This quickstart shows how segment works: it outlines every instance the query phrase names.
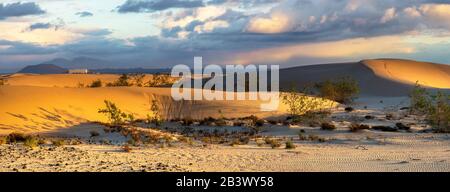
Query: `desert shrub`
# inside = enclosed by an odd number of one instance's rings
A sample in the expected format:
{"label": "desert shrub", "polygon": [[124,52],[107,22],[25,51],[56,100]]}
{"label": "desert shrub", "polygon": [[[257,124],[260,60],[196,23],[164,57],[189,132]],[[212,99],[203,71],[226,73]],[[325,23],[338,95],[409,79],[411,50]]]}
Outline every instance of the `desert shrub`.
{"label": "desert shrub", "polygon": [[168,87],[172,86],[173,82],[171,80],[169,75],[165,74],[154,74],[151,79],[147,82],[147,86],[152,87]]}
{"label": "desert shrub", "polygon": [[64,146],[65,145],[65,141],[62,139],[56,139],[58,140],[53,140],[52,143],[54,146],[59,147]]}
{"label": "desert shrub", "polygon": [[370,126],[362,124],[361,124],[354,123],[350,125],[349,128],[351,132],[356,132],[367,129],[370,129]]}
{"label": "desert shrub", "polygon": [[328,99],[341,103],[351,103],[356,97],[359,94],[360,90],[357,81],[349,77],[344,77],[339,79],[324,81],[326,82],[318,83],[316,86],[319,90],[321,96]]}
{"label": "desert shrub", "polygon": [[310,93],[309,88],[305,88],[302,92],[302,93],[297,92],[295,89],[290,89],[292,90],[283,94],[282,95],[282,100],[284,104],[288,105],[288,112],[292,115],[290,116],[296,117],[307,114],[309,112],[311,112],[318,111],[325,101],[321,98],[313,97],[305,94]]}
{"label": "desert shrub", "polygon": [[149,123],[152,123],[158,126],[162,125],[163,121],[161,115],[161,111],[160,106],[157,100],[153,99],[152,101],[151,99],[151,105],[150,109],[152,113],[152,115],[147,115],[147,116]]}
{"label": "desert shrub", "polygon": [[427,117],[427,118],[431,124],[437,132],[446,132],[446,133],[450,132],[450,95],[446,95],[441,92],[438,92],[436,96],[433,97],[434,101],[433,105]]}
{"label": "desert shrub", "polygon": [[111,102],[112,101],[105,100],[104,102],[106,106],[107,107],[103,109],[99,109],[98,112],[99,113],[105,114],[107,116],[110,123],[111,124],[115,126],[124,124],[126,121],[131,122],[133,122],[135,118],[134,119],[134,115],[123,112],[117,107],[115,103]]}
{"label": "desert shrub", "polygon": [[90,136],[93,137],[97,137],[101,134],[99,132],[95,131],[90,131]]}
{"label": "desert shrub", "polygon": [[130,79],[132,83],[130,83],[130,84],[140,87],[142,87],[144,84],[143,79],[144,81],[145,75],[146,74],[131,74],[130,76],[129,74],[129,79]]}
{"label": "desert shrub", "polygon": [[38,146],[39,141],[40,140],[33,136],[27,136],[24,142],[24,146],[31,148],[34,148]]}
{"label": "desert shrub", "polygon": [[295,149],[296,147],[296,145],[291,141],[293,140],[289,140],[284,144],[286,145],[285,148],[288,149]]}
{"label": "desert shrub", "polygon": [[427,114],[430,110],[432,107],[432,99],[430,94],[424,87],[423,89],[417,81],[416,84],[412,91],[410,93],[410,113],[415,114]]}
{"label": "desert shrub", "polygon": [[128,75],[126,74],[122,74],[117,80],[111,83],[108,83],[107,86],[110,87],[117,87],[122,86],[122,87],[126,86],[130,86],[133,84],[129,82],[129,78],[130,79]]}
{"label": "desert shrub", "polygon": [[279,140],[274,139],[274,141],[273,139],[270,143],[271,148],[273,149],[281,147],[281,144]]}
{"label": "desert shrub", "polygon": [[94,81],[88,86],[91,88],[96,88],[104,86],[103,85],[102,81],[99,79]]}
{"label": "desert shrub", "polygon": [[410,95],[410,113],[421,114],[426,116],[426,118],[436,132],[450,132],[450,95],[445,94],[439,91],[437,94],[433,94],[429,93],[426,89],[421,87],[417,82],[416,85],[412,91]]}
{"label": "desert shrub", "polygon": [[10,143],[25,142],[25,141],[27,137],[22,133],[12,133],[8,135],[7,138],[7,142]]}
{"label": "desert shrub", "polygon": [[321,124],[321,129],[324,130],[335,130],[336,128],[336,126],[335,125],[331,123],[325,123],[327,122]]}

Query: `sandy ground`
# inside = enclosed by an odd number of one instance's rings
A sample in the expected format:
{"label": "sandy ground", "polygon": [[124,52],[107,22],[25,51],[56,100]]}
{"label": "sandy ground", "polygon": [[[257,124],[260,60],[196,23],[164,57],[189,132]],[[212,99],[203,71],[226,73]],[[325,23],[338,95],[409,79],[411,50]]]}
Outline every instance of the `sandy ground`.
{"label": "sandy ground", "polygon": [[420,134],[407,133],[376,137],[368,139],[364,138],[364,134],[358,135],[347,133],[346,139],[328,143],[296,142],[297,148],[292,150],[282,149],[272,149],[267,146],[260,147],[253,145],[234,146],[212,145],[204,147],[179,146],[162,148],[153,146],[141,147],[134,147],[131,153],[123,152],[121,146],[88,144],[58,147],[46,146],[33,150],[20,146],[0,145],[0,171],[49,171],[53,172],[68,171],[96,172],[101,171],[233,171],[263,171],[280,172],[303,171],[309,172],[336,171],[342,172],[351,171],[415,172],[426,171],[446,172],[450,171],[450,146],[449,135]]}

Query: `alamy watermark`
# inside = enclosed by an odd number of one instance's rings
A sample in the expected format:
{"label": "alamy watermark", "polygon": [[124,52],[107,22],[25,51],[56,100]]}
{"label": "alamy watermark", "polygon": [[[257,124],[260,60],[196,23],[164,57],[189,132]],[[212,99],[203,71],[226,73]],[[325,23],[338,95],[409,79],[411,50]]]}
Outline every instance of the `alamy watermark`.
{"label": "alamy watermark", "polygon": [[[260,107],[261,111],[277,111],[279,104],[279,66],[277,65],[228,65],[224,66],[214,65],[208,65],[204,67],[202,57],[195,57],[193,72],[190,67],[186,65],[177,65],[172,68],[171,76],[177,78],[182,78],[172,86],[171,93],[173,100],[226,100],[230,101],[237,100],[257,100],[261,101]],[[270,79],[268,78],[270,73]],[[269,85],[270,80],[270,89]]]}

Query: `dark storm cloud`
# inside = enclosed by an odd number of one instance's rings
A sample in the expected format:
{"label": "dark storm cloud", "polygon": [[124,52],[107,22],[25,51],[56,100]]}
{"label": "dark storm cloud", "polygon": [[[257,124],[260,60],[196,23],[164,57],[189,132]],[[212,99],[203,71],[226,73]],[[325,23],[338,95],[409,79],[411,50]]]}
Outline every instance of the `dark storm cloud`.
{"label": "dark storm cloud", "polygon": [[202,0],[127,0],[126,2],[118,7],[118,12],[121,13],[128,13],[133,12],[137,13],[140,12],[152,12],[165,10],[173,8],[193,8],[205,6]]}
{"label": "dark storm cloud", "polygon": [[93,15],[93,13],[86,11],[82,11],[84,12],[78,12],[75,14],[81,17],[92,17]]}
{"label": "dark storm cloud", "polygon": [[5,19],[9,17],[16,17],[32,15],[38,15],[43,14],[46,12],[40,8],[38,4],[32,2],[28,3],[24,3],[18,2],[16,3],[6,4],[0,3],[0,20]]}

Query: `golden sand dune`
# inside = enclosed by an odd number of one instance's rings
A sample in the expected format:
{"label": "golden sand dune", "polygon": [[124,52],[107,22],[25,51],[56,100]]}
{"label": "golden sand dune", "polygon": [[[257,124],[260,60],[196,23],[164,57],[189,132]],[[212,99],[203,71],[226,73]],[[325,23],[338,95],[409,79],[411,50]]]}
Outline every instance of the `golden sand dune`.
{"label": "golden sand dune", "polygon": [[450,89],[450,65],[445,65],[405,60],[383,59],[378,60],[365,60],[360,62],[350,63],[329,64],[305,66],[289,68],[280,70],[280,87],[287,90],[293,86],[301,87],[319,82],[345,77],[350,77],[356,80],[359,84],[362,96],[385,96],[390,97],[407,96],[410,92],[416,81],[418,81],[422,84],[431,88],[441,88]]}
{"label": "golden sand dune", "polygon": [[[35,87],[31,86],[8,86],[0,86],[0,134],[5,134],[13,131],[30,132],[38,132],[51,131],[61,128],[66,128],[90,121],[107,121],[106,117],[98,113],[98,109],[104,108],[104,100],[108,100],[116,103],[119,108],[128,113],[134,114],[136,118],[146,118],[147,114],[151,114],[150,107],[150,101],[155,98],[159,101],[166,101],[173,102],[170,96],[170,88],[149,88],[127,87],[82,88]],[[252,115],[256,115],[260,117],[269,117],[285,114],[285,107],[280,107],[279,111],[275,112],[261,112],[260,107],[261,101],[203,101],[195,104],[198,108],[194,107],[190,104],[182,107],[185,112],[183,115],[194,118],[217,117],[223,116],[228,117],[242,117]]]}
{"label": "golden sand dune", "polygon": [[408,84],[414,84],[418,81],[422,85],[434,88],[450,89],[450,66],[425,62],[420,62],[407,60],[387,59],[378,59],[376,60],[368,60],[362,61],[365,65],[372,69],[375,74],[381,77],[392,80]]}
{"label": "golden sand dune", "polygon": [[[49,75],[27,74],[13,74],[8,79],[8,85],[15,86],[25,86],[48,87],[78,87],[82,85],[85,86],[90,85],[93,81],[100,80],[104,83],[111,83],[115,81],[119,78],[119,75],[114,75],[104,74],[100,75],[92,74],[53,74]],[[148,76],[145,78],[147,79],[150,77]]]}

